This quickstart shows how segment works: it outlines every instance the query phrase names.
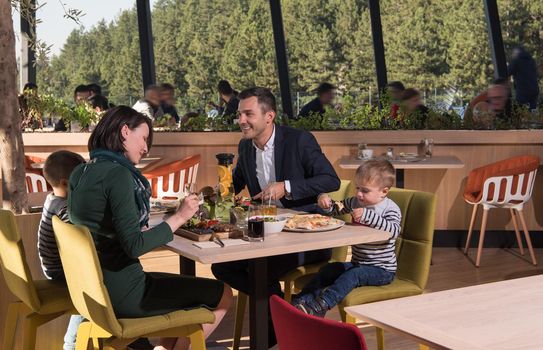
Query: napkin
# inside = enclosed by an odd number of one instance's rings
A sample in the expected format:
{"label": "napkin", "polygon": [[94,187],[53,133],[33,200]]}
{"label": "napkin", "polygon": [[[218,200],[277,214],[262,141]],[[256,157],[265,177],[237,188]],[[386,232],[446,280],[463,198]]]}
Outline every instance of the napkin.
{"label": "napkin", "polygon": [[[203,242],[197,242],[193,243],[193,245],[201,249],[217,248],[221,248],[219,244],[213,241],[205,241]],[[244,245],[246,245],[250,244],[250,242],[242,240],[243,239],[225,239],[221,241],[224,243],[225,247]]]}

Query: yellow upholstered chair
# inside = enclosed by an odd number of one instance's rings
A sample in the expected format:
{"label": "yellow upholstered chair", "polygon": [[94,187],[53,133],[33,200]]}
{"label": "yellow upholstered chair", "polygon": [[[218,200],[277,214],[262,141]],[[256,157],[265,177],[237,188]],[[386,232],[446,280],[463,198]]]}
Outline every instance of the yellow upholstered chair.
{"label": "yellow upholstered chair", "polygon": [[100,339],[105,339],[103,343],[105,349],[123,349],[134,340],[140,337],[176,337],[189,336],[193,350],[205,350],[205,341],[202,328],[202,324],[214,322],[214,314],[207,309],[203,308],[176,311],[162,315],[142,318],[117,319],[114,313],[108,293],[103,281],[103,277],[94,243],[91,235],[86,227],[76,226],[62,222],[58,217],[53,217],[53,226],[71,298],[78,312],[88,320],[79,326],[76,346],[76,350],[86,350],[90,338],[96,350],[100,345]]}
{"label": "yellow upholstered chair", "polygon": [[19,317],[23,317],[23,350],[33,350],[35,346],[37,328],[42,325],[54,319],[67,313],[75,313],[68,291],[64,283],[47,280],[33,280],[27,263],[25,259],[25,253],[22,240],[16,225],[14,214],[8,210],[0,209],[0,263],[6,284],[10,290],[19,300],[9,304],[5,322],[5,328],[2,349],[9,350],[14,349],[14,337]]}
{"label": "yellow upholstered chair", "polygon": [[[429,273],[432,250],[435,218],[436,198],[435,194],[410,190],[392,189],[388,197],[398,204],[402,212],[402,229],[400,237],[397,241],[396,250],[398,265],[395,279],[391,284],[383,286],[370,286],[357,288],[350,293],[346,297],[339,305],[340,313],[343,321],[354,324],[357,320],[344,312],[344,307],[422,294],[426,285]],[[384,335],[382,329],[377,328],[377,340],[379,350],[384,349]]]}
{"label": "yellow upholstered chair", "polygon": [[[290,303],[293,293],[297,293],[301,290],[296,287],[305,285],[310,280],[312,276],[318,272],[321,267],[328,263],[326,262],[300,266],[282,276],[280,280],[284,283],[284,299]],[[247,300],[247,295],[238,291],[235,319],[233,342],[233,350],[238,350],[240,345],[240,341],[243,325],[243,321]],[[355,194],[355,188],[351,181],[347,180],[341,180],[341,184],[339,190],[328,194],[334,200],[339,201]],[[344,262],[347,256],[348,246],[338,247],[333,249],[331,258],[329,262]],[[340,218],[349,223],[351,219],[350,215],[344,215]]]}

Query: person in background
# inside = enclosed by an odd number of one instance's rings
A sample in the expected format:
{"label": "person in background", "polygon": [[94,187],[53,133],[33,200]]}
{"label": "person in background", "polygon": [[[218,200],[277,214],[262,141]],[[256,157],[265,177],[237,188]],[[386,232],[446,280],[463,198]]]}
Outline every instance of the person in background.
{"label": "person in background", "polygon": [[515,98],[518,104],[527,106],[531,110],[536,109],[539,95],[538,74],[536,62],[528,52],[523,48],[518,46],[513,49],[512,60],[508,67],[508,76],[512,76],[514,80]]}
{"label": "person in background", "polygon": [[388,241],[378,244],[360,244],[352,246],[352,257],[351,262],[339,262],[329,263],[320,269],[319,273],[307,284],[299,295],[293,300],[293,304],[305,313],[319,317],[324,317],[326,312],[338,304],[354,289],[361,286],[379,286],[389,284],[393,281],[397,266],[395,250],[395,244],[401,229],[401,211],[397,204],[387,197],[389,191],[395,181],[395,170],[391,163],[384,159],[367,160],[357,169],[355,177],[356,189],[356,195],[341,201],[335,205],[327,194],[321,194],[318,200],[319,206],[327,211],[329,215],[351,214],[353,223],[370,227],[391,233],[391,237]]}
{"label": "person in background", "polygon": [[168,83],[164,83],[160,85],[161,89],[162,89],[161,94],[161,107],[164,115],[170,115],[175,123],[179,123],[180,117],[175,106],[175,91],[173,85]]}
{"label": "person in background", "polygon": [[[99,258],[104,281],[116,316],[120,318],[131,318],[159,316],[175,311],[206,307],[215,313],[215,322],[203,325],[204,336],[209,335],[219,324],[229,307],[232,296],[232,290],[220,281],[176,274],[145,272],[138,257],[171,241],[176,230],[193,217],[199,208],[197,195],[186,196],[176,211],[164,221],[149,229],[151,187],[148,181],[136,167],[152,146],[153,128],[149,118],[127,106],[119,106],[108,110],[98,123],[89,139],[88,146],[91,160],[87,164],[76,167],[69,181],[68,209],[71,223],[87,226],[92,235]],[[160,340],[161,345],[158,349],[189,349],[189,340],[185,338],[165,338]]]}
{"label": "person in background", "polygon": [[144,98],[137,101],[132,108],[138,112],[144,115],[154,122],[156,120],[160,119],[163,115],[163,111],[161,107],[161,98],[162,88],[157,85],[150,85],[145,88]]}
{"label": "person in background", "polygon": [[399,81],[394,81],[387,84],[387,89],[390,99],[390,105],[391,109],[390,114],[393,119],[397,119],[401,101],[402,94],[405,90],[405,87],[403,83]]}
{"label": "person in background", "polygon": [[209,104],[218,110],[219,114],[223,117],[227,118],[228,122],[232,124],[237,115],[239,103],[238,94],[232,87],[230,83],[226,80],[221,80],[218,84],[218,89],[221,103],[218,105],[212,102]]}
{"label": "person in background", "polygon": [[109,109],[109,102],[107,98],[105,96],[101,95],[94,95],[90,97],[89,96],[88,101],[92,108],[96,113],[101,114]]}
{"label": "person in background", "polygon": [[308,103],[302,107],[298,116],[300,118],[307,117],[311,114],[317,114],[321,115],[324,114],[326,106],[331,106],[335,98],[335,93],[336,87],[329,83],[325,82],[320,84],[318,88],[316,89],[317,97],[316,97]]}
{"label": "person in background", "polygon": [[406,115],[402,118],[404,121],[409,120],[413,123],[412,127],[416,129],[422,129],[426,127],[429,111],[429,109],[423,104],[420,92],[413,88],[409,88],[404,90],[401,96],[402,109],[405,114]]}
{"label": "person in background", "polygon": [[509,80],[506,78],[498,78],[493,81],[493,82],[489,87],[480,93],[472,99],[468,105],[466,112],[466,117],[470,116],[473,111],[474,107],[480,103],[481,102],[488,102],[488,92],[491,86],[498,85],[503,85],[509,92]]}
{"label": "person in background", "polygon": [[[68,185],[69,178],[74,168],[85,161],[80,155],[66,150],[61,150],[53,153],[46,159],[43,170],[44,176],[53,189],[53,192],[46,197],[38,230],[38,252],[43,272],[48,279],[61,281],[65,280],[64,274],[52,226],[52,217],[56,215],[64,222],[69,222],[67,207]],[[71,350],[75,349],[76,337],[79,324],[85,319],[80,315],[72,315],[64,338],[63,350]]]}
{"label": "person in background", "polygon": [[[75,105],[83,103],[88,100],[88,99],[91,95],[91,91],[88,86],[89,85],[83,85],[81,84],[76,87],[74,91],[73,98]],[[67,131],[67,128],[64,120],[63,119],[59,119],[55,125],[54,130],[55,131]]]}
{"label": "person in background", "polygon": [[38,101],[31,101],[39,98],[38,93],[38,86],[35,84],[30,82],[25,84],[23,88],[23,92],[18,96],[19,104],[19,112],[21,116],[21,129],[23,130],[28,127],[32,128],[33,130],[37,128],[42,129],[43,127],[43,123],[41,113],[36,107],[33,103]]}
{"label": "person in background", "polygon": [[102,90],[101,86],[95,83],[90,83],[92,84],[88,84],[87,86],[90,91],[90,95],[91,97],[97,95],[102,95]]}

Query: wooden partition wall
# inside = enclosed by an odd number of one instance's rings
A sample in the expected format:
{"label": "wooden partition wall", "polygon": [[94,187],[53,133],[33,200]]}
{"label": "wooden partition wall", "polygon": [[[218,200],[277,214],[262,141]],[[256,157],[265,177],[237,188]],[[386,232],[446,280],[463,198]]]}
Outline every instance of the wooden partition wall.
{"label": "wooden partition wall", "polygon": [[[344,179],[353,178],[354,170],[341,170],[337,164],[342,156],[355,154],[358,143],[366,143],[378,154],[384,153],[388,146],[393,147],[396,154],[400,152],[417,152],[417,146],[423,138],[432,138],[434,142],[434,154],[448,154],[457,156],[466,165],[461,169],[439,170],[405,170],[405,187],[437,193],[438,199],[436,229],[462,230],[467,228],[471,211],[461,198],[465,179],[471,169],[512,156],[523,154],[534,154],[543,157],[543,130],[513,130],[511,131],[338,131],[313,133],[322,147],[323,151],[334,166],[339,176]],[[198,186],[215,185],[217,181],[215,154],[227,152],[237,154],[237,145],[241,137],[241,133],[195,132],[193,133],[155,133],[151,156],[165,157],[163,161],[179,159],[194,154],[202,154],[202,162],[199,167]],[[45,156],[56,149],[70,149],[88,157],[86,144],[89,134],[73,133],[29,133],[24,135],[25,151],[30,154]],[[537,178],[532,203],[526,209],[528,225],[531,230],[543,230],[543,215],[535,215],[536,212],[543,212],[543,181],[540,173]],[[489,229],[512,229],[510,218],[497,210],[489,216]]]}

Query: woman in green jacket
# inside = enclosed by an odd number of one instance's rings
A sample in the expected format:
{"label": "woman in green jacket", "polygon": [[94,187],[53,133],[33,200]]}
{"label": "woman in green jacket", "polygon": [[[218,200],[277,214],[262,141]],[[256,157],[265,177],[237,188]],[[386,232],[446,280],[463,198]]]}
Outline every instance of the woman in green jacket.
{"label": "woman in green jacket", "polygon": [[[230,287],[216,280],[171,274],[144,272],[138,257],[171,241],[176,230],[194,215],[198,208],[197,196],[188,196],[175,214],[157,226],[149,229],[148,224],[151,192],[149,183],[135,166],[148,152],[152,143],[152,125],[150,120],[130,107],[120,106],[108,111],[97,125],[90,137],[88,145],[91,160],[74,170],[70,178],[68,204],[71,223],[87,226],[93,236],[107,289],[116,314],[118,318],[143,317],[163,314],[177,310],[204,307],[214,310],[216,320],[214,324],[204,325],[204,331],[208,336],[223,318],[231,302],[232,294]],[[162,339],[160,349],[188,349],[188,338]]]}

